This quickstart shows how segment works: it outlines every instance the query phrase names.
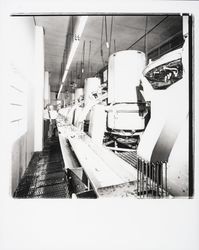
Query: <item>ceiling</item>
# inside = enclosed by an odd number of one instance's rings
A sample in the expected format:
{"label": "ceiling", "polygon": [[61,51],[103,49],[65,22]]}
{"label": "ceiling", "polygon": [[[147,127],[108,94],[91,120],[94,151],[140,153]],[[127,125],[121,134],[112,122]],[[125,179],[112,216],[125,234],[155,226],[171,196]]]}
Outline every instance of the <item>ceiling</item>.
{"label": "ceiling", "polygon": [[[63,89],[64,93],[68,88],[71,92],[70,86],[71,80],[78,83],[81,87],[83,83],[75,78],[80,74],[76,74],[76,70],[80,73],[80,64],[83,54],[83,45],[85,40],[84,69],[84,78],[95,74],[107,64],[109,53],[112,53],[116,51],[124,50],[128,48],[148,31],[166,17],[160,15],[158,16],[132,16],[114,16],[113,19],[111,44],[110,51],[107,49],[105,41],[105,24],[103,28],[102,45],[104,64],[102,60],[101,53],[102,16],[89,16],[74,57],[70,67],[69,73]],[[71,27],[75,26],[75,20],[79,17],[73,17],[73,19],[69,16],[40,16],[35,17],[36,25],[43,26],[45,31],[45,70],[50,72],[50,80],[51,91],[57,92],[59,89],[61,76],[61,67],[65,45],[68,46],[66,40],[67,34],[71,33]],[[154,48],[165,42],[169,38],[182,31],[182,16],[169,16],[148,34],[146,40],[143,38],[132,47],[130,49],[145,51],[150,52]],[[110,42],[111,16],[107,16],[107,31],[108,39]],[[90,52],[90,66],[88,71],[89,59],[89,50]],[[64,60],[68,59],[65,54]],[[73,20],[72,26],[71,25],[71,20]],[[71,77],[71,70],[72,72],[72,80]]]}

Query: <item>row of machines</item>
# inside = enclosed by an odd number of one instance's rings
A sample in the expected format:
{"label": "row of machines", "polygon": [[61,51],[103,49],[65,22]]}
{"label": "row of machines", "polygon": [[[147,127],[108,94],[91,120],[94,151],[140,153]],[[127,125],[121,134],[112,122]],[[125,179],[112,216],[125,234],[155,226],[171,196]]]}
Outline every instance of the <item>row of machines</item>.
{"label": "row of machines", "polygon": [[93,77],[85,79],[84,88],[76,88],[74,93],[69,93],[66,107],[60,111],[67,124],[72,124],[80,130],[86,132],[96,144],[100,144],[105,146],[116,152],[127,152],[136,151],[138,159],[145,163],[145,167],[141,170],[147,177],[147,184],[151,177],[147,172],[146,166],[159,163],[166,164],[166,178],[160,183],[161,176],[160,173],[156,173],[155,180],[165,187],[169,194],[176,196],[188,196],[188,178],[189,174],[188,167],[188,112],[189,102],[188,91],[187,53],[185,41],[184,48],[171,52],[146,66],[146,58],[143,52],[134,50],[120,51],[113,54],[109,57],[108,66],[108,83],[102,83],[101,78]]}
{"label": "row of machines", "polygon": [[[68,100],[69,105],[65,109],[65,114],[68,122],[82,129],[87,127],[88,133],[97,143],[102,143],[106,141],[111,145],[123,148],[135,148],[140,134],[146,128],[146,118],[149,113],[149,108],[140,91],[141,85],[140,81],[142,72],[145,67],[145,56],[143,52],[131,50],[129,51],[120,51],[110,56],[108,70],[108,89],[106,84],[101,84],[101,79],[96,77],[89,78],[85,79],[84,88],[79,88],[75,89],[75,93],[70,93],[70,96]],[[132,66],[134,70],[132,73]]]}

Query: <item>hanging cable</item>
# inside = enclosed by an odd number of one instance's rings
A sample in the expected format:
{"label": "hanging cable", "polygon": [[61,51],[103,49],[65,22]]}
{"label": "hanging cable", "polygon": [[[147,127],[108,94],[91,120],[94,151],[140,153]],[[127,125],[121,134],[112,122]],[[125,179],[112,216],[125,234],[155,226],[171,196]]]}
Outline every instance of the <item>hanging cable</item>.
{"label": "hanging cable", "polygon": [[107,23],[107,19],[105,15],[105,31],[106,45],[107,49],[109,49],[108,36]]}
{"label": "hanging cable", "polygon": [[170,16],[167,16],[165,17],[159,22],[148,31],[147,30],[146,34],[143,35],[131,45],[127,48],[127,50],[131,48],[132,47],[143,38],[158,26]]}
{"label": "hanging cable", "polygon": [[93,73],[93,66],[91,64],[91,76]]}
{"label": "hanging cable", "polygon": [[82,58],[80,70],[81,70],[81,84],[83,80],[84,69],[85,71],[84,67],[85,53],[85,39],[84,41],[82,51]]}
{"label": "hanging cable", "polygon": [[109,52],[108,56],[110,56],[111,50],[111,44],[112,40],[111,42],[112,38],[113,24],[113,15],[111,18],[111,24],[110,31],[110,35],[109,46],[110,44],[109,48]]}
{"label": "hanging cable", "polygon": [[144,44],[144,50],[146,58],[146,63],[147,61],[147,32],[148,20],[148,16],[146,16],[145,30]]}
{"label": "hanging cable", "polygon": [[71,85],[72,83],[73,76],[72,73],[72,69],[71,71]]}
{"label": "hanging cable", "polygon": [[83,72],[82,68],[83,70],[83,62],[81,60],[80,65],[80,70],[79,68],[80,74],[80,81],[82,81],[83,75],[82,70]]}
{"label": "hanging cable", "polygon": [[76,62],[75,76],[74,84],[75,88],[77,86],[78,76],[78,62]]}
{"label": "hanging cable", "polygon": [[116,40],[114,38],[114,54],[116,51]]}
{"label": "hanging cable", "polygon": [[76,82],[77,84],[78,74],[78,62],[76,62]]}
{"label": "hanging cable", "polygon": [[74,28],[73,23],[73,17],[72,15],[71,25],[72,23],[71,28],[71,40],[73,40],[73,34],[74,36],[73,32],[74,30],[73,26]]}
{"label": "hanging cable", "polygon": [[90,63],[91,49],[91,41],[89,41],[89,51],[88,64],[88,76],[89,78],[90,68]]}
{"label": "hanging cable", "polygon": [[82,69],[82,73],[84,73],[84,68],[85,54],[85,41],[84,39],[83,48],[82,61],[82,67],[83,65]]}
{"label": "hanging cable", "polygon": [[100,51],[102,62],[104,68],[105,64],[103,56],[103,36],[104,22],[104,17],[102,17],[102,22],[101,35],[101,47]]}
{"label": "hanging cable", "polygon": [[63,62],[62,61],[61,66],[60,74],[59,81],[61,82],[62,77],[64,68]]}

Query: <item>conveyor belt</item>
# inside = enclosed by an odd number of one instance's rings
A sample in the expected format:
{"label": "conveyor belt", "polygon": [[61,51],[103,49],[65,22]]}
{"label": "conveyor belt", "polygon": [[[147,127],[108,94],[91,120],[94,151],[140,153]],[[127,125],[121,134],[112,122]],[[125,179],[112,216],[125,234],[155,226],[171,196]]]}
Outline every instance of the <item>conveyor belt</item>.
{"label": "conveyor belt", "polygon": [[[110,190],[115,190],[113,196],[123,196],[124,191],[126,195],[126,189],[130,181],[132,185],[131,188],[135,190],[135,185],[137,178],[137,170],[128,163],[119,157],[110,150],[104,146],[96,143],[85,133],[81,131],[77,128],[69,124],[65,124],[61,121],[57,121],[60,141],[63,142],[63,151],[63,155],[67,155],[68,150],[64,150],[67,147],[64,147],[64,139],[68,141],[74,152],[77,158],[93,189],[97,196],[98,197],[106,196],[107,193],[110,193]],[[64,157],[64,161],[67,167],[69,161],[72,167],[72,162],[68,157]],[[135,192],[127,193],[133,197]],[[106,187],[114,187],[113,189]],[[119,186],[122,184],[124,187]],[[99,188],[100,194],[98,191]]]}
{"label": "conveyor belt", "polygon": [[41,152],[34,153],[33,157],[20,182],[15,192],[14,197],[17,198],[64,198],[69,197],[68,184],[66,173],[64,169],[63,161],[59,144],[58,138],[54,137],[53,139],[49,139],[46,144],[43,151]]}

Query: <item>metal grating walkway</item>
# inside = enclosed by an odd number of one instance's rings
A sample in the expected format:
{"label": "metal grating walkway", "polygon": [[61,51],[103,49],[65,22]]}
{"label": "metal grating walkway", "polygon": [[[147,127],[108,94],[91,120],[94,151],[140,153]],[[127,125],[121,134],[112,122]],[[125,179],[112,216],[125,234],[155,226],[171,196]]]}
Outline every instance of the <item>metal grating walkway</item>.
{"label": "metal grating walkway", "polygon": [[53,138],[48,140],[42,152],[36,152],[33,156],[15,192],[14,197],[17,198],[69,198],[68,182],[65,170],[64,169],[63,161],[60,147],[58,137]]}

